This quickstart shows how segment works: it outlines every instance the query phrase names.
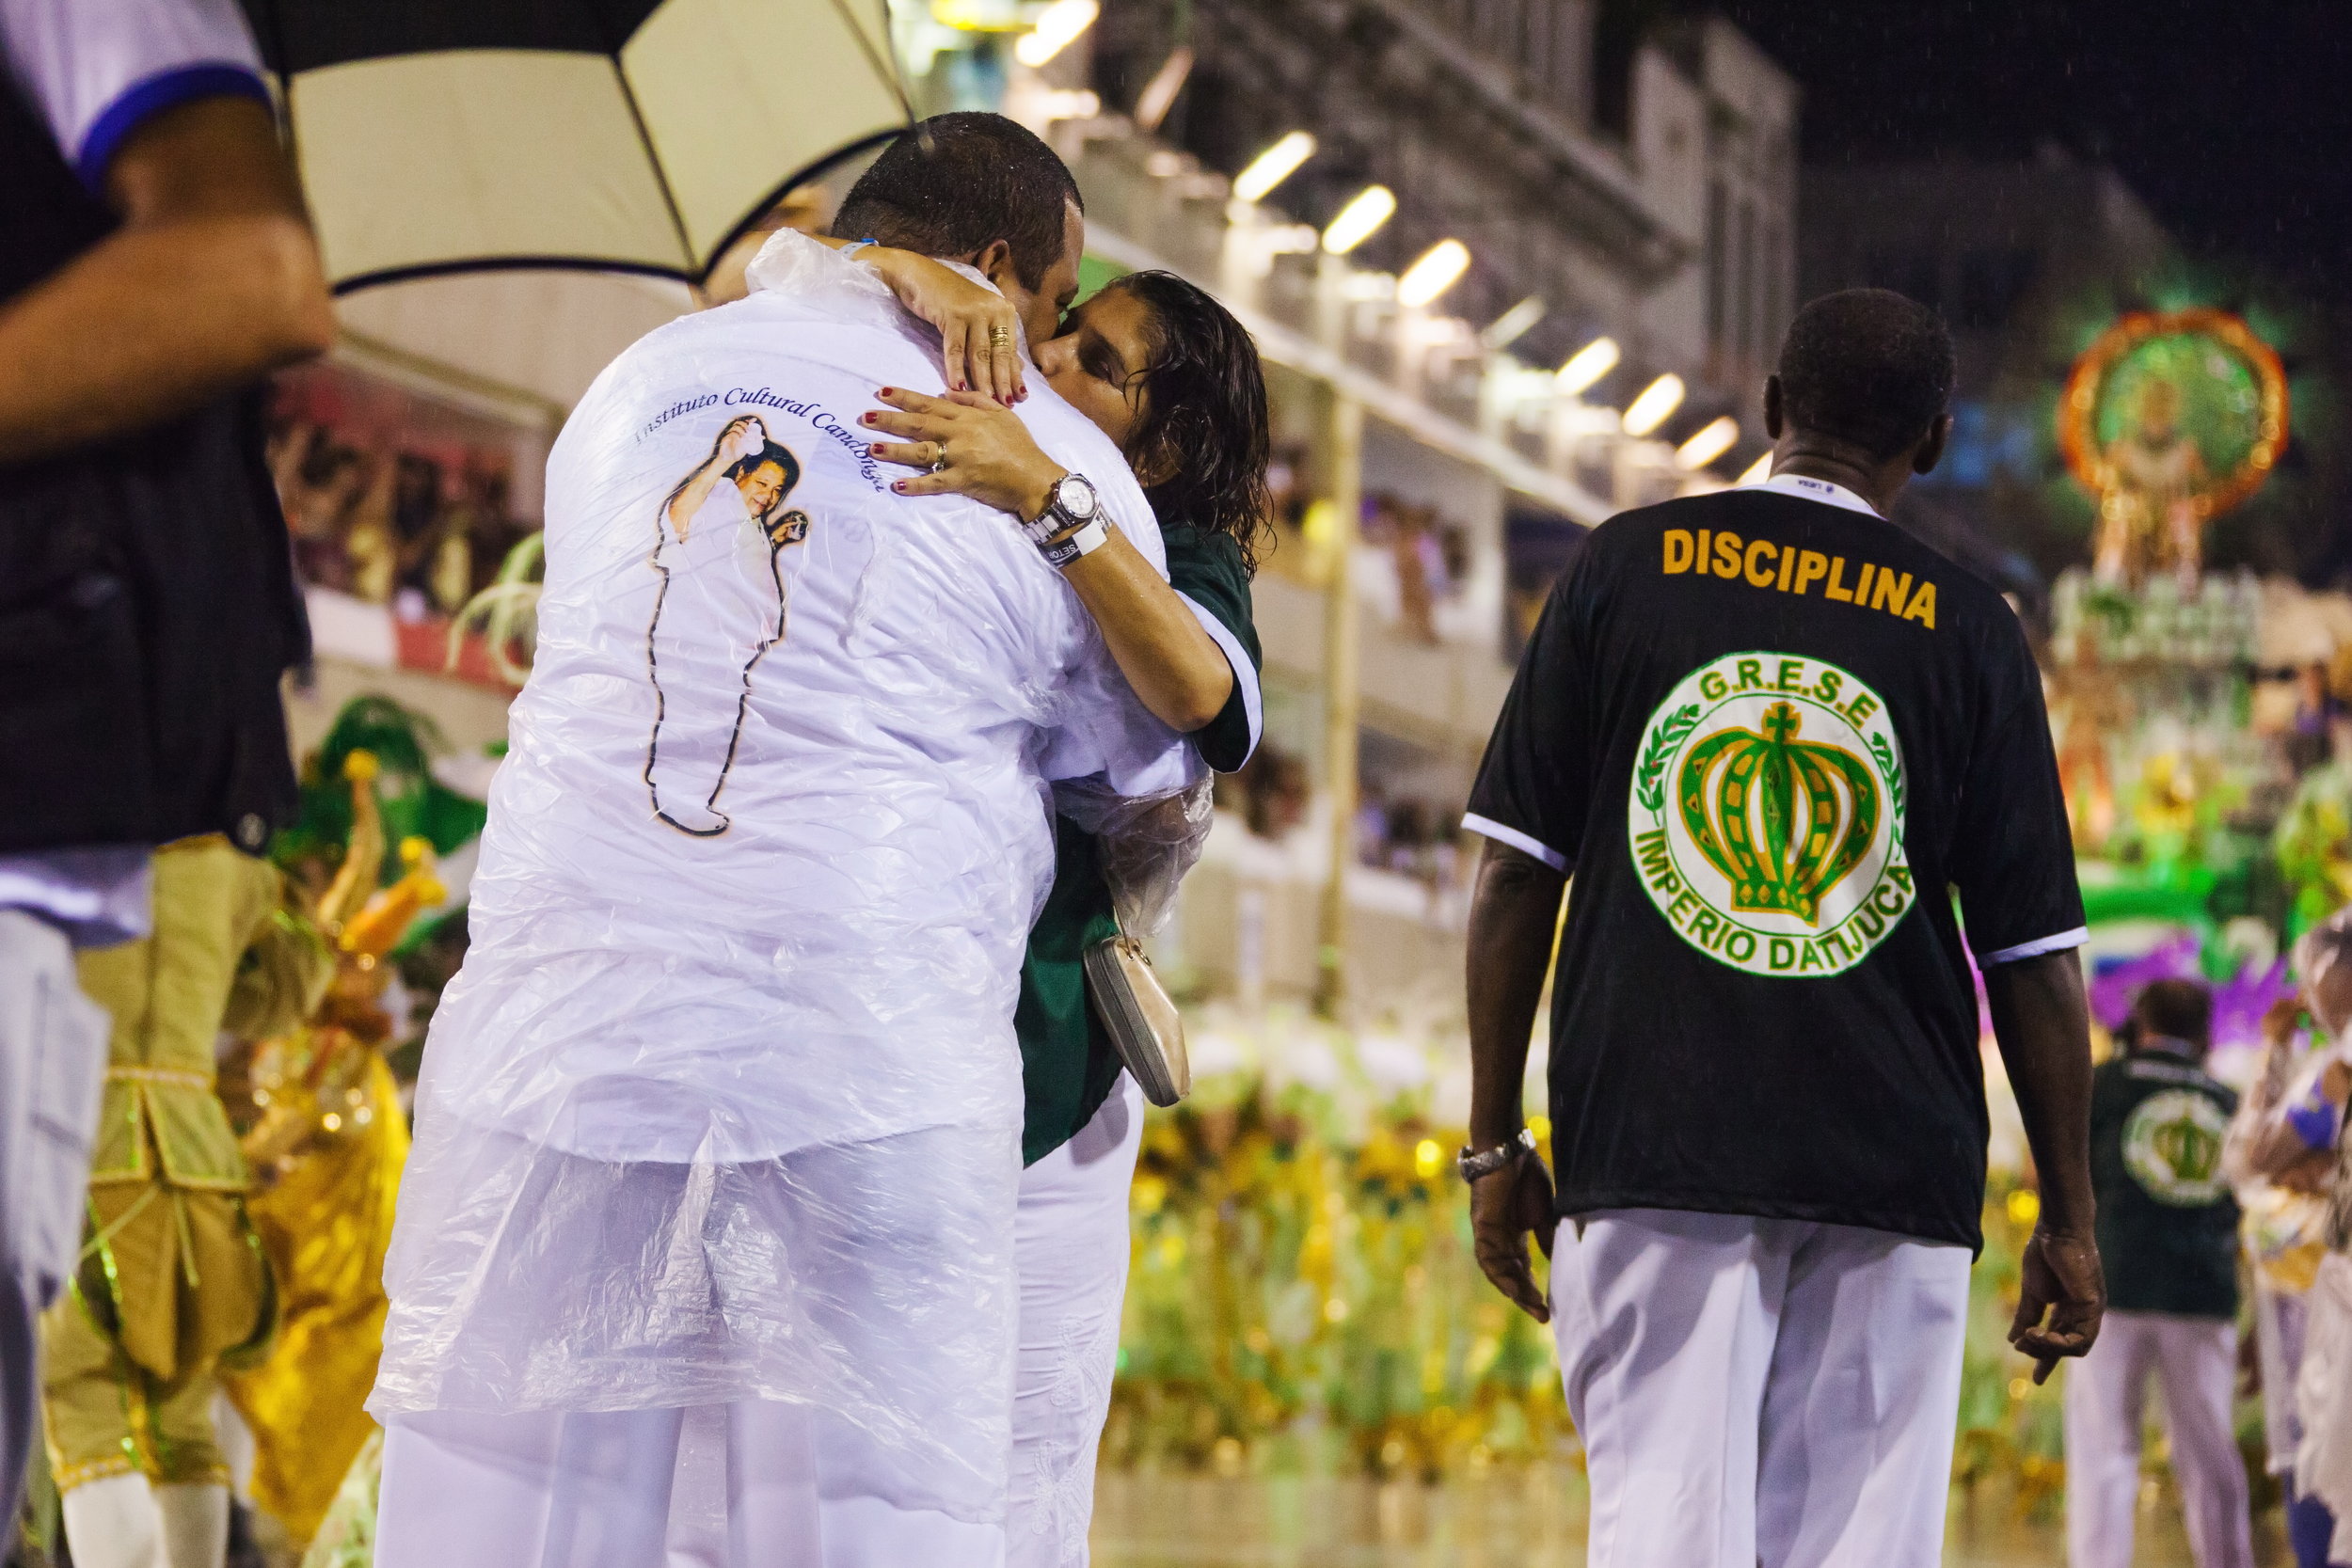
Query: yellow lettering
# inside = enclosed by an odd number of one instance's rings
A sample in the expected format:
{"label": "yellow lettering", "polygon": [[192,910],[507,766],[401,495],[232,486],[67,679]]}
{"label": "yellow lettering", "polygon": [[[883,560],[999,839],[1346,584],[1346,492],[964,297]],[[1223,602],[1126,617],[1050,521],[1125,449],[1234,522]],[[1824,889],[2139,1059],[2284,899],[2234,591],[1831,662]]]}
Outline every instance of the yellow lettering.
{"label": "yellow lettering", "polygon": [[1663,534],[1663,573],[1668,575],[1684,573],[1690,569],[1693,557],[1693,546],[1691,532],[1681,530],[1666,530]]}
{"label": "yellow lettering", "polygon": [[1740,659],[1736,662],[1736,672],[1740,690],[1758,689],[1764,685],[1761,675],[1761,661],[1755,659]]}
{"label": "yellow lettering", "polygon": [[1745,565],[1744,574],[1749,584],[1761,588],[1771,587],[1773,574],[1768,565],[1759,575],[1758,566],[1759,554],[1768,561],[1776,551],[1776,546],[1767,541],[1756,541],[1748,545],[1745,553]]}
{"label": "yellow lettering", "polygon": [[1899,614],[1911,593],[1913,578],[1908,573],[1899,575],[1887,568],[1881,568],[1869,607]]}
{"label": "yellow lettering", "polygon": [[1727,531],[1723,531],[1716,534],[1714,575],[1726,578],[1736,578],[1740,573],[1743,542],[1740,535]]}
{"label": "yellow lettering", "polygon": [[1869,587],[1873,574],[1878,570],[1874,564],[1866,562],[1861,569],[1854,594],[1854,603],[1867,606]]}
{"label": "yellow lettering", "polygon": [[1903,619],[1921,621],[1930,629],[1933,629],[1935,625],[1936,592],[1933,582],[1923,580],[1909,606],[1903,612]]}
{"label": "yellow lettering", "polygon": [[1788,592],[1798,551],[1783,546],[1780,553],[1780,566],[1776,585],[1778,591]]}
{"label": "yellow lettering", "polygon": [[1845,602],[1852,602],[1855,595],[1842,585],[1842,577],[1846,562],[1842,557],[1833,558],[1829,578],[1824,588],[1825,597]]}
{"label": "yellow lettering", "polygon": [[1799,595],[1804,594],[1811,583],[1827,575],[1829,559],[1820,551],[1804,550],[1800,555],[1793,590]]}
{"label": "yellow lettering", "polygon": [[1711,571],[1710,541],[1712,536],[1710,531],[1701,529],[1697,535],[1692,569],[1701,574],[1706,574]]}

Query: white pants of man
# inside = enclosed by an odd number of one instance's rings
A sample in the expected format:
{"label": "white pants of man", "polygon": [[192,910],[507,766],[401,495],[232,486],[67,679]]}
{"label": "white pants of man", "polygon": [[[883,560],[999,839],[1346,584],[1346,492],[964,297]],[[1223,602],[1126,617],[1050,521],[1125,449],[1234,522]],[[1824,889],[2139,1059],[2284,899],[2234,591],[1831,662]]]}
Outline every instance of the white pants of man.
{"label": "white pants of man", "polygon": [[1621,1209],[1562,1222],[1554,1243],[1550,1294],[1567,1406],[1586,1449],[1591,1493],[1588,1568],[1931,1568],[1940,1561],[1961,1373],[1970,1255],[1967,1249],[1858,1227],[1700,1212]]}
{"label": "white pants of man", "polygon": [[2232,1321],[2113,1309],[2106,1314],[2092,1350],[2066,1370],[2064,1419],[2069,1552],[2072,1568],[2129,1568],[2133,1559],[2135,1510],[2140,1488],[2140,1452],[2146,1386],[2153,1374],[2160,1380],[2173,1470],[2181,1489],[2188,1533],[2199,1568],[2252,1568],[2248,1484],[2232,1421],[2238,1336]]}
{"label": "white pants of man", "polygon": [[1085,1568],[1097,1451],[1110,1400],[1129,1259],[1129,1193],[1140,1143],[1145,1101],[1134,1079],[1123,1072],[1104,1106],[1075,1137],[1023,1172],[1015,1234],[1020,1287],[1020,1331],[1006,1558],[1011,1568]]}
{"label": "white pants of man", "polygon": [[438,1412],[396,1416],[387,1428],[375,1561],[379,1568],[997,1568],[1003,1561],[1003,1527],[962,1520],[908,1501],[922,1486],[898,1487],[893,1455],[833,1412],[794,1404],[749,1402],[711,1409],[504,1415]]}
{"label": "white pants of man", "polygon": [[72,947],[56,927],[21,911],[0,908],[0,1543],[14,1528],[25,1467],[40,1434],[37,1320],[68,1277],[80,1243],[83,1205],[107,1056],[108,1016],[79,990]]}

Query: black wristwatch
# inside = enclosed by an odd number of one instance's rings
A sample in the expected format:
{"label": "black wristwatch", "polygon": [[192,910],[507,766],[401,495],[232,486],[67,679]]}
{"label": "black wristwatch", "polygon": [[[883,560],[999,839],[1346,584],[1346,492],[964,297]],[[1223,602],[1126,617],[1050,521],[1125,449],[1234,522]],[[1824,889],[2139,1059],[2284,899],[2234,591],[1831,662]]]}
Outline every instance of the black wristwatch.
{"label": "black wristwatch", "polygon": [[1535,1151],[1537,1147],[1534,1132],[1523,1127],[1515,1140],[1478,1152],[1466,1147],[1457,1153],[1457,1168],[1466,1183],[1472,1182],[1519,1162]]}

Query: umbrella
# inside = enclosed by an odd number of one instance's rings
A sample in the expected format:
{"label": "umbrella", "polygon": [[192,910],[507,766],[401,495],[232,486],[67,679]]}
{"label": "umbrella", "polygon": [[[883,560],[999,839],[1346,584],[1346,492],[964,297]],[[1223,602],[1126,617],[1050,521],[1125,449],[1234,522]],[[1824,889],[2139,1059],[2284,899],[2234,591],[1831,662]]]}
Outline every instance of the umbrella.
{"label": "umbrella", "polygon": [[243,0],[267,62],[282,80],[286,117],[330,281],[339,293],[411,277],[502,267],[577,267],[641,272],[696,281],[777,197],[835,160],[904,129],[911,116],[893,64],[884,0]]}

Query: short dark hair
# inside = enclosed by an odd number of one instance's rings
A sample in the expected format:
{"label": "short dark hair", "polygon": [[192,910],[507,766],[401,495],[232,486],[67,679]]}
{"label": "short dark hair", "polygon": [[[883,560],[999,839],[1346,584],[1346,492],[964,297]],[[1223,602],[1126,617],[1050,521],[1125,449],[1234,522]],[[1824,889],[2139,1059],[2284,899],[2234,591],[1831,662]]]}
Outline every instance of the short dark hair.
{"label": "short dark hair", "polygon": [[1270,507],[1266,480],[1271,452],[1268,402],[1260,354],[1249,333],[1221,304],[1189,281],[1163,270],[1124,275],[1106,287],[1137,298],[1151,314],[1146,335],[1152,360],[1138,375],[1145,397],[1144,414],[1129,436],[1126,456],[1138,472],[1163,472],[1167,477],[1145,490],[1159,520],[1231,536],[1239,547],[1245,570],[1254,574]]}
{"label": "short dark hair", "polygon": [[1880,460],[1895,457],[1918,441],[1946,411],[1956,374],[1955,350],[1949,331],[1935,311],[1899,293],[1881,289],[1854,289],[1820,296],[1803,307],[1789,326],[1778,362],[1785,419],[1796,429],[1856,444]]}
{"label": "short dark hair", "polygon": [[1033,133],[1009,119],[993,113],[963,111],[931,117],[894,140],[854,183],[833,222],[835,238],[865,239],[930,256],[958,257],[973,255],[999,238],[1009,243],[1016,273],[1025,287],[1035,290],[1066,248],[1066,205],[1085,206],[1073,178],[1059,157]]}
{"label": "short dark hair", "polygon": [[758,467],[771,464],[779,467],[783,476],[775,504],[780,504],[797,485],[802,475],[796,456],[788,450],[771,441],[764,444],[760,451],[739,459],[725,469],[723,477],[732,482],[739,482],[755,474]]}
{"label": "short dark hair", "polygon": [[2153,981],[2139,992],[2134,1006],[2134,1015],[2141,1025],[2142,1039],[2159,1036],[2188,1042],[2202,1048],[2209,1044],[2213,1006],[2210,988],[2194,980],[2175,978]]}

